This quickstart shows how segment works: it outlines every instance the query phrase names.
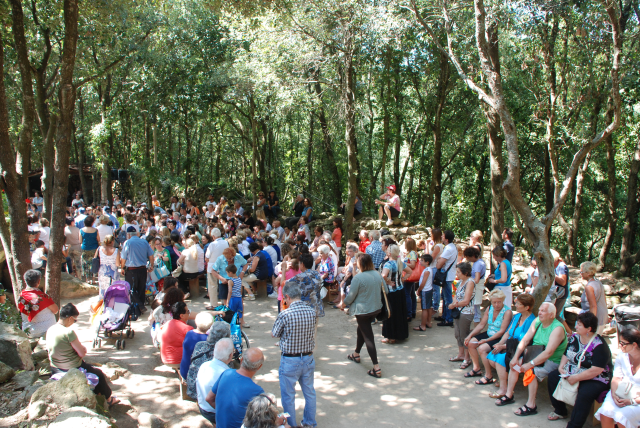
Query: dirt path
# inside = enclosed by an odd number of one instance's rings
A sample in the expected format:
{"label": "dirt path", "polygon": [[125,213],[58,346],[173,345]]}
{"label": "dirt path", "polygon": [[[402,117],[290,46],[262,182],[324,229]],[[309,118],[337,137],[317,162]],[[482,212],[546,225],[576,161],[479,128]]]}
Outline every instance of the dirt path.
{"label": "dirt path", "polygon": [[[372,365],[365,348],[362,352],[362,364],[352,363],[345,358],[356,344],[356,321],[341,311],[328,308],[319,325],[316,352],[315,384],[317,396],[317,420],[320,427],[406,427],[410,426],[489,427],[561,427],[564,423],[550,423],[546,418],[551,409],[545,383],[541,385],[538,395],[539,415],[519,417],[512,414],[518,405],[496,407],[487,395],[496,389],[492,386],[477,386],[463,377],[464,372],[446,360],[457,352],[453,329],[448,327],[435,327],[425,333],[411,332],[409,340],[397,345],[381,344],[380,324],[374,327],[379,358],[383,373],[383,379],[372,379],[365,373]],[[97,350],[90,350],[88,361],[105,362],[109,359],[128,369],[131,375],[113,381],[113,391],[119,398],[129,400],[134,408],[120,405],[112,410],[120,428],[136,427],[136,411],[153,413],[168,422],[170,427],[204,427],[211,426],[200,416],[196,403],[180,401],[177,377],[161,364],[159,352],[152,345],[147,321],[134,322],[135,338],[126,340],[126,350],[116,350],[112,339]],[[267,360],[255,379],[265,390],[280,397],[278,378],[279,351],[270,333],[278,308],[275,299],[261,298],[244,306],[251,329],[246,330],[253,346],[261,347]],[[89,302],[74,301],[81,313],[76,329],[82,342],[89,348],[93,339],[89,330]],[[516,402],[521,406],[526,400],[526,391],[521,383],[516,390]],[[188,302],[191,310],[203,310],[205,305],[202,297],[196,301]],[[299,424],[302,417],[303,397],[298,387],[297,402]]]}

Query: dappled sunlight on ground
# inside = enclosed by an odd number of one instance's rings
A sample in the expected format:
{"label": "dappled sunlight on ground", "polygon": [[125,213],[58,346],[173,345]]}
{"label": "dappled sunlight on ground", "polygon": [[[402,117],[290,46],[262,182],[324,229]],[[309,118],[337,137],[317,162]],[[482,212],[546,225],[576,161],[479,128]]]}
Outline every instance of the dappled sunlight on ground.
{"label": "dappled sunlight on ground", "polygon": [[[426,426],[527,428],[532,427],[561,427],[546,420],[551,408],[546,391],[546,383],[541,384],[538,396],[539,414],[521,419],[512,412],[526,402],[526,392],[520,381],[516,391],[516,404],[497,408],[487,394],[496,390],[494,386],[478,386],[473,383],[479,378],[465,379],[459,363],[449,363],[448,358],[458,353],[453,328],[435,327],[424,333],[410,332],[409,340],[393,345],[381,344],[381,322],[373,326],[383,378],[376,379],[366,375],[372,364],[365,347],[361,352],[361,365],[346,359],[355,347],[356,335],[355,319],[338,310],[325,307],[326,316],[320,320],[315,355],[316,362],[315,383],[317,398],[317,420],[320,428],[339,427],[360,428]],[[171,427],[206,427],[211,426],[199,415],[197,403],[180,401],[178,380],[172,369],[162,365],[158,349],[151,344],[147,312],[133,326],[136,332],[134,339],[126,339],[126,350],[115,350],[115,340],[104,340],[101,349],[89,349],[88,360],[103,363],[110,360],[131,371],[130,376],[113,381],[114,393],[120,398],[128,399],[137,410],[153,413],[167,421]],[[277,313],[277,300],[261,298],[245,302],[246,320],[252,327],[245,330],[253,347],[260,347],[265,355],[265,364],[254,380],[268,392],[275,395],[280,403],[278,376],[280,349],[274,345],[279,339],[271,337],[271,329]],[[75,328],[82,342],[89,348],[95,335],[89,329],[89,301],[75,301],[81,314]],[[297,421],[301,422],[304,405],[303,395],[297,385],[296,401]],[[205,303],[203,297],[187,303],[192,310],[204,310]]]}

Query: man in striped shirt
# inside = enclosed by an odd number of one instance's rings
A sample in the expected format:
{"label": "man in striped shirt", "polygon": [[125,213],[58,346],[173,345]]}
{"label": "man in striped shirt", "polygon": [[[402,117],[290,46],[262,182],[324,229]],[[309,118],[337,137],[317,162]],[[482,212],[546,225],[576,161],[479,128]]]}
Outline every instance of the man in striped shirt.
{"label": "man in striped shirt", "polygon": [[280,346],[282,353],[279,370],[279,374],[282,405],[285,412],[289,413],[288,422],[291,427],[296,426],[295,403],[295,383],[299,382],[305,401],[305,405],[302,426],[316,427],[316,395],[314,387],[314,379],[315,361],[313,355],[315,344],[316,311],[300,300],[301,296],[300,287],[294,282],[286,282],[283,291],[283,300],[289,305],[288,309],[281,312],[276,319],[272,331],[272,337],[280,337]]}

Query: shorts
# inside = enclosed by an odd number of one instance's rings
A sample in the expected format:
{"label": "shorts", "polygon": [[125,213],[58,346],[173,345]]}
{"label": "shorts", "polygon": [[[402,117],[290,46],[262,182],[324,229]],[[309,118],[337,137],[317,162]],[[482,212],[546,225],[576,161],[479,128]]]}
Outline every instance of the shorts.
{"label": "shorts", "polygon": [[241,297],[231,297],[227,305],[229,308],[229,310],[236,312],[238,315],[238,319],[242,318],[243,316],[243,302]]}
{"label": "shorts", "polygon": [[[559,368],[559,364],[554,362],[548,359],[543,365],[534,367],[534,373],[539,382],[545,379],[549,374],[551,372]],[[529,362],[523,362],[524,364]]]}
{"label": "shorts", "polygon": [[390,212],[391,216],[391,218],[395,218],[399,217],[400,213],[401,212],[392,207],[389,207]]}
{"label": "shorts", "polygon": [[428,291],[422,291],[421,294],[421,309],[424,310],[433,309],[433,289],[432,289]]}
{"label": "shorts", "polygon": [[[490,338],[487,332],[483,332],[473,337],[478,340],[478,341]],[[500,340],[501,339],[497,339],[490,341],[486,342],[490,347],[493,350],[494,345],[498,343]]]}
{"label": "shorts", "polygon": [[228,293],[228,283],[225,279],[225,281],[219,281],[218,288],[218,299],[223,301],[227,299]]}

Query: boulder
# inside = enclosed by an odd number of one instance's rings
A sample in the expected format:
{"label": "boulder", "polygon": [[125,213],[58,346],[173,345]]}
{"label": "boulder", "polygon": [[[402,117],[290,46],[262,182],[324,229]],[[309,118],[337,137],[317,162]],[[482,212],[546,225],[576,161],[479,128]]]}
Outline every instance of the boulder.
{"label": "boulder", "polygon": [[629,283],[625,282],[620,282],[613,287],[613,291],[615,294],[622,295],[627,295],[631,294],[632,291]]}
{"label": "boulder", "polygon": [[145,412],[143,412],[138,415],[138,422],[140,427],[149,428],[165,428],[165,422],[161,419],[155,415]]}
{"label": "boulder", "polygon": [[631,294],[624,296],[624,303],[631,303],[640,304],[640,290],[633,290]]}
{"label": "boulder", "polygon": [[32,396],[38,389],[46,384],[47,383],[41,380],[42,379],[37,379],[35,383],[25,389],[23,393],[24,395],[24,399],[28,401],[30,400]]}
{"label": "boulder", "polygon": [[[401,221],[400,223],[403,227],[407,227],[411,225],[409,221]],[[396,224],[395,220],[394,223],[395,224]]]}
{"label": "boulder", "polygon": [[[402,219],[398,218],[394,218],[393,221],[393,225],[395,226],[402,225],[403,221]],[[407,227],[409,225],[408,221],[407,223]]]}
{"label": "boulder", "polygon": [[619,296],[607,296],[606,299],[607,304],[607,308],[610,309],[620,304],[621,302],[621,300]]}
{"label": "boulder", "polygon": [[47,350],[39,350],[37,351],[32,353],[32,358],[35,364],[43,360],[48,359],[48,354]]}
{"label": "boulder", "polygon": [[35,368],[31,355],[32,353],[31,344],[26,334],[15,326],[0,322],[0,361],[14,368],[31,371]]}
{"label": "boulder", "polygon": [[61,298],[69,299],[97,295],[98,293],[98,287],[90,285],[71,275],[63,272],[61,275],[61,279],[60,288]]}
{"label": "boulder", "polygon": [[39,378],[39,373],[36,371],[23,371],[14,376],[13,380],[11,381],[15,383],[14,388],[16,390],[22,390],[34,384]]}
{"label": "boulder", "polygon": [[14,377],[15,373],[14,369],[12,368],[0,361],[0,384],[8,381]]}
{"label": "boulder", "polygon": [[84,407],[73,407],[63,412],[57,416],[54,422],[48,425],[49,428],[87,427],[88,428],[111,428],[112,424],[108,418]]}
{"label": "boulder", "polygon": [[567,322],[572,324],[576,322],[577,317],[581,310],[580,308],[574,307],[566,307],[564,311],[565,318]]}
{"label": "boulder", "polygon": [[107,362],[101,369],[107,379],[111,381],[118,379],[120,377],[124,377],[129,371],[112,362]]}
{"label": "boulder", "polygon": [[87,383],[85,375],[77,369],[71,369],[58,381],[54,381],[47,384],[35,391],[30,400],[30,409],[29,413],[31,414],[31,406],[35,406],[39,402],[48,402],[52,401],[60,407],[69,408],[80,406],[86,407],[92,409],[96,409],[96,399],[94,394]]}
{"label": "boulder", "polygon": [[512,275],[511,281],[512,285],[523,285],[527,283],[527,278],[528,280],[527,274],[523,271],[519,271],[521,272],[513,272]]}

